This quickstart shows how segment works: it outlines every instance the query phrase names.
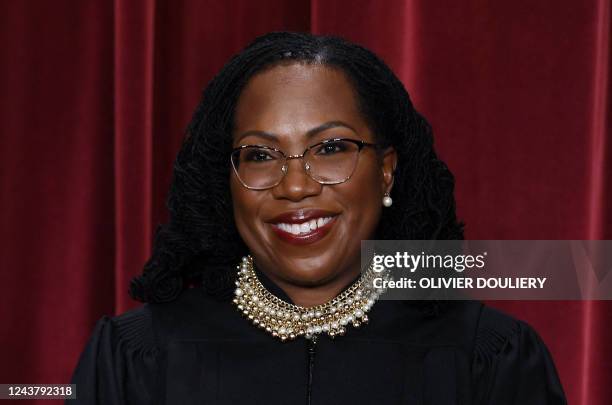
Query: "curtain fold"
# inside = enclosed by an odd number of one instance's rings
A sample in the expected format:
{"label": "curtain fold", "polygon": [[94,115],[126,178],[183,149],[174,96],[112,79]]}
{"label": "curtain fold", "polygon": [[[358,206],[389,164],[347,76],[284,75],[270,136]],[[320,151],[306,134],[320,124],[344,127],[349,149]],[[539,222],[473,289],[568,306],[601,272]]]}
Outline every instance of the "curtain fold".
{"label": "curtain fold", "polygon": [[590,140],[591,154],[591,172],[589,188],[589,239],[596,239],[612,238],[612,234],[609,210],[604,209],[610,205],[612,190],[608,187],[611,183],[610,178],[610,161],[612,146],[608,138],[611,123],[610,110],[610,48],[612,44],[610,39],[612,28],[610,21],[612,12],[609,0],[597,0],[596,19],[594,26],[594,47],[592,85],[592,124]]}
{"label": "curtain fold", "polygon": [[141,268],[151,251],[152,217],[153,147],[154,65],[155,39],[155,1],[127,1],[114,0],[114,132],[115,248],[115,308],[120,310],[128,307],[130,299],[125,292],[135,269]]}
{"label": "curtain fold", "polygon": [[[256,37],[268,31],[291,30],[340,35],[369,47],[384,59],[403,81],[415,105],[433,125],[437,150],[456,176],[457,213],[467,223],[466,236],[471,239],[612,239],[612,197],[610,121],[610,0],[514,2],[463,1],[459,2],[344,0],[179,1],[151,0],[96,2],[26,0],[0,3],[0,259],[1,293],[0,381],[23,383],[66,383],[95,321],[104,314],[119,313],[138,305],[127,296],[128,281],[141,270],[150,253],[154,228],[168,217],[165,205],[174,158],[203,87],[232,55]],[[604,405],[612,399],[612,348],[612,302],[496,302],[491,303],[534,325],[552,352],[570,403]]]}
{"label": "curtain fold", "polygon": [[[612,218],[609,213],[612,202],[612,185],[610,161],[612,146],[610,138],[610,96],[611,92],[610,81],[610,50],[612,29],[610,23],[612,12],[610,1],[604,0],[596,0],[595,31],[592,84],[592,107],[590,141],[590,156],[591,154],[588,201],[588,239],[612,239]],[[583,342],[582,353],[597,353],[601,359],[612,359],[612,350],[609,343],[612,339],[612,328],[602,328],[597,325],[610,325],[612,320],[612,302],[582,302],[581,336]],[[579,404],[598,403],[603,398],[612,399],[610,384],[612,372],[608,361],[595,361],[594,355],[582,357],[580,366],[581,375]]]}

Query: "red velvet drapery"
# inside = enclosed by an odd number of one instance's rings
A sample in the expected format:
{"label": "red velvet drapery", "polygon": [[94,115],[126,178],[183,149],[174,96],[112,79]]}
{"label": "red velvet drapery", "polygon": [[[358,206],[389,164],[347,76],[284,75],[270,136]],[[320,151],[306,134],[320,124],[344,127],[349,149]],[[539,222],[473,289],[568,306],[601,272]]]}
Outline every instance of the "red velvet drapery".
{"label": "red velvet drapery", "polygon": [[[366,45],[385,59],[404,82],[415,103],[434,126],[438,150],[456,175],[459,216],[466,221],[468,239],[612,239],[612,202],[610,110],[610,0],[524,2],[469,0],[459,2],[322,0],[196,1],[28,1],[0,2],[0,276],[0,320],[0,383],[66,383],[95,321],[102,315],[119,312],[135,305],[126,294],[128,279],[139,272],[150,250],[154,225],[166,219],[164,205],[173,159],[203,86],[229,57],[257,35],[274,30],[296,30],[338,34]],[[498,306],[533,324],[551,349],[571,404],[609,404],[612,400],[612,305],[608,302],[496,302]]]}

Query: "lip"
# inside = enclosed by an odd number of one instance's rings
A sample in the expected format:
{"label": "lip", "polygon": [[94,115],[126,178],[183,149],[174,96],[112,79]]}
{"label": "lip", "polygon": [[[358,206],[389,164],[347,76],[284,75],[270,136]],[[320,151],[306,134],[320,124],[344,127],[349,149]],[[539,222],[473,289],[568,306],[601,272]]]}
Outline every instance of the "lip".
{"label": "lip", "polygon": [[[268,221],[267,221],[276,235],[283,240],[292,244],[299,245],[311,244],[321,239],[327,235],[335,223],[339,214],[331,211],[319,209],[302,209],[300,210],[288,211],[281,214]],[[287,232],[273,225],[280,223],[299,224],[319,217],[332,217],[330,221],[324,225],[308,233],[297,235]]]}

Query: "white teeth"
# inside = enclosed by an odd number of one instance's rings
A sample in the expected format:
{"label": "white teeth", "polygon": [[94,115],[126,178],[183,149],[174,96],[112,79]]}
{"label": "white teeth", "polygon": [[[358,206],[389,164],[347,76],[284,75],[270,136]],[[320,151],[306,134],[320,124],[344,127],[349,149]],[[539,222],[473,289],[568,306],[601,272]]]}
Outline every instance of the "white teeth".
{"label": "white teeth", "polygon": [[284,231],[296,235],[310,233],[318,228],[323,226],[332,220],[332,217],[320,217],[320,218],[312,220],[299,224],[278,223],[273,225]]}

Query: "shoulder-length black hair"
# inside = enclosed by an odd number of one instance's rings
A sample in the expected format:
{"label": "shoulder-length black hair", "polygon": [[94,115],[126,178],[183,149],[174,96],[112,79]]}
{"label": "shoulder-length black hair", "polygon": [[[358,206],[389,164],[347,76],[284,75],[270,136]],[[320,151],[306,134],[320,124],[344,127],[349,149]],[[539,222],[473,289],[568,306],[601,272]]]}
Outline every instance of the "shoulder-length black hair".
{"label": "shoulder-length black hair", "polygon": [[172,181],[167,202],[170,215],[168,223],[157,226],[152,255],[146,263],[142,274],[132,280],[129,291],[132,298],[144,302],[163,302],[175,300],[189,283],[201,281],[207,290],[220,298],[231,298],[236,264],[249,251],[237,232],[233,216],[229,183],[233,117],[238,98],[245,85],[254,74],[281,63],[320,64],[342,70],[352,83],[358,96],[358,105],[381,146],[394,146],[399,156],[392,193],[393,206],[384,209],[376,234],[376,239],[404,239],[408,240],[463,239],[463,224],[456,219],[453,175],[435,153],[430,125],[414,108],[403,85],[385,63],[366,48],[337,37],[313,35],[308,33],[274,32],[257,38],[226,64],[205,89],[186,132],[185,138],[175,161]]}

